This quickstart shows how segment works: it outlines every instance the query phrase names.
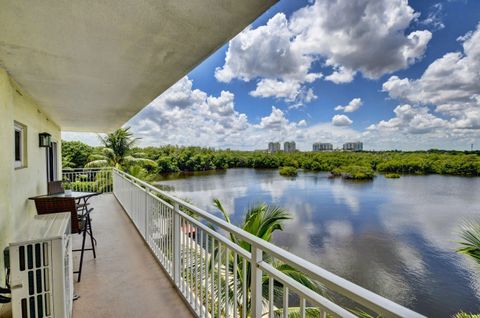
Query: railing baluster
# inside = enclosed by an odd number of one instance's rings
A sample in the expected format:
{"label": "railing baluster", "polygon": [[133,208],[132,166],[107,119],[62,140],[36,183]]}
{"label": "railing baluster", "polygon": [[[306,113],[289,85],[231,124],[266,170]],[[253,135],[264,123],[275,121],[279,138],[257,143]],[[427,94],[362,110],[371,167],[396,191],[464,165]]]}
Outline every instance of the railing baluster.
{"label": "railing baluster", "polygon": [[203,237],[203,230],[200,230],[199,236],[200,242],[200,257],[199,261],[200,267],[200,308],[200,317],[203,317],[203,306],[204,302],[203,293],[203,285],[204,285],[203,281],[204,273],[203,274],[204,266],[203,260],[204,258]]}
{"label": "railing baluster", "polygon": [[238,290],[237,281],[238,281],[237,276],[237,260],[238,262],[237,254],[238,253],[234,252],[233,275],[234,281],[233,301],[233,316],[234,318],[237,317],[237,294]]}
{"label": "railing baluster", "polygon": [[145,219],[144,229],[145,233],[145,238],[148,242],[148,233],[149,215],[149,203],[148,205],[149,197],[149,193],[150,193],[148,189],[145,189],[145,209],[145,213],[144,217]]}
{"label": "railing baluster", "polygon": [[169,256],[170,256],[171,271],[171,275],[173,276],[174,270],[174,259],[175,249],[174,245],[175,235],[174,216],[175,214],[174,210],[173,210],[169,208],[170,214],[170,220],[169,218],[170,226],[170,237],[169,241],[170,247],[170,252]]}
{"label": "railing baluster", "polygon": [[212,236],[211,247],[211,254],[210,258],[211,272],[211,280],[210,284],[211,294],[211,314],[213,318],[214,316],[215,301],[214,286],[215,282],[214,277],[214,252],[215,244],[215,240]]}
{"label": "railing baluster", "polygon": [[184,231],[185,225],[187,222],[182,216],[182,226],[181,231],[183,240],[183,244],[181,245],[182,261],[183,266],[182,270],[183,286],[183,292],[187,299],[188,301],[188,267],[187,269],[188,263],[188,252],[187,243],[188,245],[187,237]]}
{"label": "railing baluster", "polygon": [[260,318],[262,313],[262,270],[258,266],[259,263],[262,262],[263,257],[262,256],[262,250],[253,245],[252,248],[251,271],[251,284],[250,282],[251,290],[251,316],[256,318]]}
{"label": "railing baluster", "polygon": [[300,300],[300,316],[301,318],[305,318],[306,312],[306,301],[304,297],[301,297]]}
{"label": "railing baluster", "polygon": [[273,318],[274,316],[274,281],[273,277],[270,276],[269,279],[269,286],[268,284],[269,290],[269,318]]}
{"label": "railing baluster", "polygon": [[208,233],[206,233],[205,252],[205,302],[206,316],[208,316],[209,312],[209,251],[209,237]]}
{"label": "railing baluster", "polygon": [[188,270],[189,276],[188,282],[189,286],[189,297],[190,303],[194,304],[193,303],[194,297],[193,274],[193,241],[191,235],[191,223],[187,222],[185,231],[188,242],[188,250],[189,266]]}
{"label": "railing baluster", "polygon": [[179,211],[179,207],[178,203],[175,203],[174,208],[174,232],[173,230],[174,236],[174,242],[173,247],[174,253],[173,264],[174,280],[178,287],[180,285],[180,261],[181,263],[180,257],[181,241],[180,243],[181,227],[180,216],[178,212]]}
{"label": "railing baluster", "polygon": [[225,248],[225,260],[226,258],[225,265],[225,312],[225,317],[229,318],[229,288],[230,290],[229,281],[229,255],[229,250],[227,246]]}
{"label": "railing baluster", "polygon": [[244,256],[243,258],[242,267],[243,277],[242,282],[243,286],[242,287],[243,291],[242,304],[242,318],[246,318],[247,316],[247,305],[246,305],[248,300],[247,299],[247,260]]}
{"label": "railing baluster", "polygon": [[158,219],[157,224],[159,228],[158,232],[159,232],[160,247],[161,253],[161,258],[164,264],[165,262],[166,264],[166,256],[167,250],[166,252],[167,235],[165,225],[165,206],[161,206],[159,211],[159,215]]}
{"label": "railing baluster", "polygon": [[217,280],[218,278],[217,285],[217,292],[218,304],[217,302],[218,308],[218,317],[221,317],[222,292],[221,283],[221,269],[222,245],[220,241],[219,240],[218,248],[217,267]]}
{"label": "railing baluster", "polygon": [[289,290],[287,286],[285,285],[284,284],[283,291],[283,316],[284,318],[288,318],[288,310],[289,306],[288,304]]}
{"label": "railing baluster", "polygon": [[199,268],[198,264],[199,264],[198,260],[199,256],[198,230],[198,226],[195,226],[195,266],[194,270],[195,276],[195,310],[198,314],[199,310],[199,304],[198,306],[199,297],[199,280],[201,273],[201,268]]}

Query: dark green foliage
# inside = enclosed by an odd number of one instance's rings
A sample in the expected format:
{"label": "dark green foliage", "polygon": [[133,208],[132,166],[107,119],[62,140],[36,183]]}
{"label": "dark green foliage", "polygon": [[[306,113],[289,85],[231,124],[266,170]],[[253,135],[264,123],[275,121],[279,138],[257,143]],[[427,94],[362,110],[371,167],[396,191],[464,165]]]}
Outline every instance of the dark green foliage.
{"label": "dark green foliage", "polygon": [[84,167],[88,160],[90,156],[93,152],[94,148],[79,141],[62,141],[62,148],[63,166],[66,168],[79,168]]}
{"label": "dark green foliage", "polygon": [[293,177],[298,175],[297,169],[296,167],[288,166],[284,166],[286,167],[281,167],[279,170],[280,175],[284,176],[288,176]]}
{"label": "dark green foliage", "polygon": [[346,179],[361,180],[366,180],[373,179],[373,178],[375,174],[373,170],[370,166],[364,165],[361,166],[357,165],[348,165],[346,166],[342,166],[334,169],[330,172],[335,176],[340,176]]}
{"label": "dark green foliage", "polygon": [[379,172],[391,173],[426,174],[440,174],[451,175],[476,176],[480,176],[480,156],[476,154],[453,152],[449,153],[423,152],[415,152],[411,153],[401,153],[387,156],[389,157],[383,160],[376,166]]}

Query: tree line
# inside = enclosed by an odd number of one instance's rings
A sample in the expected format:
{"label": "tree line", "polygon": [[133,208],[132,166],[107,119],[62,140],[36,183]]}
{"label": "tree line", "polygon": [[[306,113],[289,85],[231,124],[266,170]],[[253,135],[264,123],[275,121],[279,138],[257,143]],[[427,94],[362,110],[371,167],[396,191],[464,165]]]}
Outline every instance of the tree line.
{"label": "tree line", "polygon": [[[128,151],[130,162],[135,157],[143,160],[135,160],[150,174],[154,174],[185,171],[202,171],[235,168],[278,168],[287,166],[314,171],[342,172],[344,170],[360,171],[367,174],[375,172],[386,173],[416,174],[420,175],[433,174],[468,176],[480,176],[480,152],[443,151],[437,150],[406,152],[396,151],[374,152],[315,152],[271,153],[260,151],[216,150],[212,148],[168,146],[142,148],[134,147]],[[67,168],[78,168],[88,166],[90,162],[95,162],[108,165],[107,160],[99,161],[100,157],[105,155],[105,147],[92,147],[77,141],[63,141],[62,146],[63,166]]]}

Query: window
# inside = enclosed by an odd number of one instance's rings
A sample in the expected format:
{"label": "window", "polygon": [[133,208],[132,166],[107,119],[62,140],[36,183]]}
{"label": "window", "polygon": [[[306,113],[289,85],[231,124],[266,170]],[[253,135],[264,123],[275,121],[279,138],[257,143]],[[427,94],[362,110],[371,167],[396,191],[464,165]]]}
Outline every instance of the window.
{"label": "window", "polygon": [[26,167],[26,126],[15,121],[14,126],[14,150],[15,168],[21,168]]}

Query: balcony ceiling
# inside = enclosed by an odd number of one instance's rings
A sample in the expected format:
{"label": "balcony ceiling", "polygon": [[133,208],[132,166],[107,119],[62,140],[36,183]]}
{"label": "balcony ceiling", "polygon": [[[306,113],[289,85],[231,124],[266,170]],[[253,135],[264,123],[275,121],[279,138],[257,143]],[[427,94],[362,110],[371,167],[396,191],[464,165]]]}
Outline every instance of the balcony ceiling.
{"label": "balcony ceiling", "polygon": [[244,28],[278,0],[111,0],[97,1],[91,0],[73,1],[67,0],[45,1],[18,0],[12,1],[0,0],[0,67],[5,68],[24,90],[36,100],[43,111],[66,131],[80,131],[107,132],[118,128],[154,99]]}

